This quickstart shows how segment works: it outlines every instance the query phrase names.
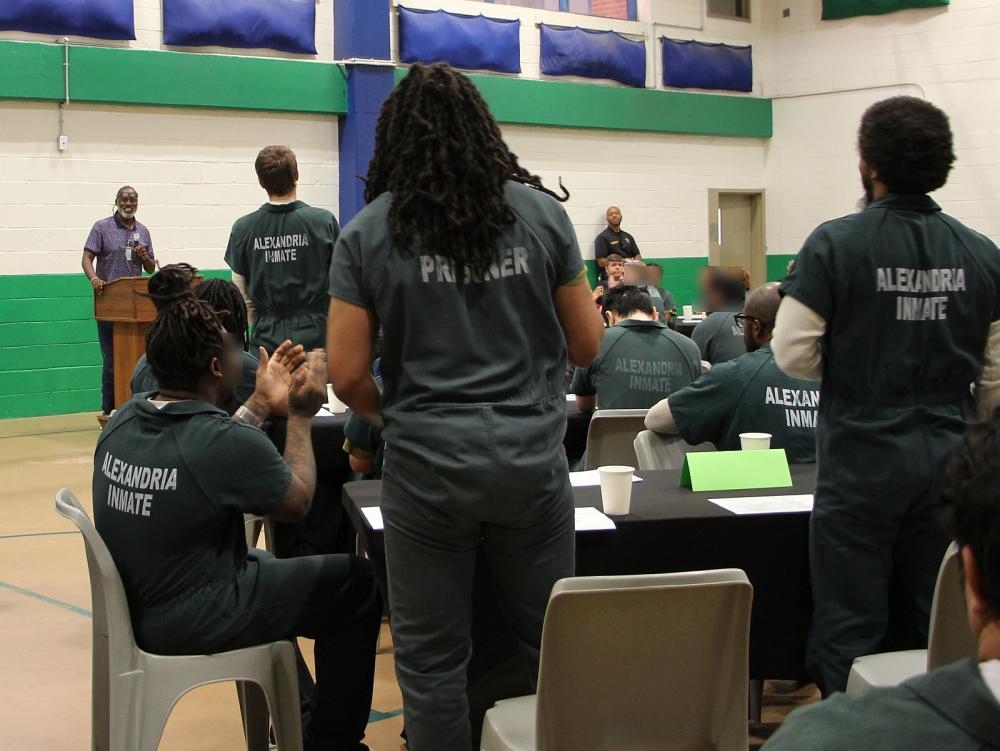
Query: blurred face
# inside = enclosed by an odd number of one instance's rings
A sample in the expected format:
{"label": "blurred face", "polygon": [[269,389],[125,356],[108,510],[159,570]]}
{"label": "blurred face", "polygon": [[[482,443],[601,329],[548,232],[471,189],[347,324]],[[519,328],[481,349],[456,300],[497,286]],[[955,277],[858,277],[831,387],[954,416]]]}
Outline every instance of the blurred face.
{"label": "blurred face", "polygon": [[119,210],[119,215],[126,220],[130,220],[134,217],[138,207],[138,196],[136,192],[132,190],[124,190],[118,196],[116,200],[116,205]]}
{"label": "blurred face", "polygon": [[659,287],[662,276],[662,271],[661,267],[655,265],[646,267],[645,273],[646,283],[655,287]]}
{"label": "blurred face", "polygon": [[607,214],[606,214],[608,225],[614,229],[619,229],[622,219],[622,214],[620,209],[616,207],[612,207],[607,210]]}
{"label": "blurred face", "polygon": [[614,260],[607,263],[606,268],[608,275],[618,278],[622,277],[624,270],[624,265],[623,261]]}
{"label": "blurred face", "polygon": [[624,283],[627,285],[641,285],[646,283],[645,276],[645,267],[631,266],[624,266]]}
{"label": "blurred face", "polygon": [[221,379],[219,385],[219,395],[220,401],[226,401],[232,397],[236,387],[242,379],[243,364],[242,363],[243,341],[238,335],[226,332],[224,336],[225,347],[221,367]]}

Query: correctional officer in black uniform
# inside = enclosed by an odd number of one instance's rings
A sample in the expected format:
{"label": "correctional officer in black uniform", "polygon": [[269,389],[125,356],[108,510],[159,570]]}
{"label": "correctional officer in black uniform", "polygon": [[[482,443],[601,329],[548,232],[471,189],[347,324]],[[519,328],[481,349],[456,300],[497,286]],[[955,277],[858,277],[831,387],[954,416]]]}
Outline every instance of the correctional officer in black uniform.
{"label": "correctional officer in black uniform", "polygon": [[[388,98],[381,115],[366,190],[368,205],[348,226],[338,242],[331,271],[330,374],[335,391],[367,421],[384,424],[383,517],[397,678],[403,694],[406,732],[411,751],[470,751],[473,745],[465,688],[470,650],[471,593],[477,550],[483,548],[512,630],[535,676],[546,604],[555,580],[573,575],[575,542],[573,499],[562,441],[566,426],[565,373],[567,354],[577,365],[587,365],[596,354],[603,328],[593,304],[572,226],[562,205],[516,162],[474,84],[447,65],[415,65]],[[371,350],[378,322],[384,326],[381,396],[371,373]]]}
{"label": "correctional officer in black uniform", "polygon": [[662,434],[679,434],[692,446],[709,441],[720,451],[741,450],[740,434],[746,432],[765,432],[771,434],[771,447],[784,449],[791,463],[810,463],[815,461],[815,432],[820,383],[816,381],[804,381],[789,377],[777,367],[770,346],[776,313],[780,302],[777,283],[769,283],[755,290],[748,301],[743,314],[735,319],[743,331],[748,353],[714,367],[689,386],[674,393],[650,408],[645,421],[646,428]]}
{"label": "correctional officer in black uniform", "polygon": [[168,267],[152,278],[149,290],[162,306],[147,336],[147,355],[160,389],[137,395],[117,412],[100,436],[96,451],[93,485],[95,523],[121,574],[138,645],[155,654],[210,654],[303,635],[315,639],[317,680],[304,745],[305,751],[360,751],[371,705],[375,645],[382,607],[370,564],[352,555],[321,555],[280,561],[261,551],[247,552],[243,514],[270,515],[292,523],[307,515],[315,488],[316,471],[310,437],[312,418],[326,396],[325,359],[321,350],[293,373],[287,395],[289,418],[284,459],[262,432],[249,424],[266,417],[266,399],[253,395],[232,419],[216,405],[228,399],[241,373],[239,348],[227,338],[213,310],[190,291],[190,274]]}
{"label": "correctional officer in black uniform", "polygon": [[336,217],[327,210],[309,205],[297,199],[298,168],[295,154],[285,146],[268,146],[260,152],[255,163],[258,180],[268,195],[268,202],[253,212],[237,220],[233,227],[225,255],[226,262],[233,271],[233,280],[244,292],[253,326],[252,344],[271,350],[288,338],[309,350],[325,346],[326,313],[329,302],[327,281],[333,248],[340,231]]}
{"label": "correctional officer in black uniform", "polygon": [[595,259],[600,271],[599,275],[602,280],[606,277],[605,267],[608,255],[617,254],[626,260],[631,259],[642,260],[640,251],[634,237],[629,233],[621,229],[622,213],[618,207],[612,206],[607,209],[606,216],[608,226],[595,238]]}
{"label": "correctional officer in black uniform", "polygon": [[974,405],[969,387],[978,382],[976,397],[982,407],[997,401],[997,359],[1000,334],[1000,252],[991,241],[946,215],[927,194],[944,185],[955,157],[947,115],[922,99],[895,97],[875,104],[864,114],[859,133],[860,169],[869,204],[865,211],[823,224],[807,240],[781,290],[785,296],[778,314],[773,347],[778,366],[794,377],[823,378],[818,429],[818,481],[810,535],[814,620],[808,662],[824,694],[844,689],[853,658],[880,651],[888,633],[899,637],[898,647],[925,647],[931,599],[946,539],[938,521],[938,488],[943,460],[958,441]]}

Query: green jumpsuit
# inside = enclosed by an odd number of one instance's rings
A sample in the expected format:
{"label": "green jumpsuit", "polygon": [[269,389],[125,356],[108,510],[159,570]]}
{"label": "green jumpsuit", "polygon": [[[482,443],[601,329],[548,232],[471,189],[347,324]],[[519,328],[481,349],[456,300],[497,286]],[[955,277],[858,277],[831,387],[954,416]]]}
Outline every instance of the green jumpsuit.
{"label": "green jumpsuit", "polygon": [[713,312],[693,329],[691,337],[700,350],[702,359],[714,365],[734,359],[746,353],[746,346],[743,334],[736,324],[734,314],[742,312],[742,306],[736,305],[729,309]]}
{"label": "green jumpsuit", "polygon": [[865,211],[821,225],[806,242],[780,292],[808,306],[828,323],[822,346],[824,365],[817,433],[818,479],[809,540],[814,613],[807,664],[825,694],[844,689],[853,659],[880,651],[891,632],[899,649],[926,646],[930,606],[937,573],[947,541],[938,519],[939,489],[944,463],[961,436],[972,407],[970,388],[981,372],[991,323],[1000,319],[1000,252],[991,241],[948,216],[928,196],[892,195],[874,201]]}
{"label": "green jumpsuit", "polygon": [[709,441],[722,451],[741,450],[739,435],[744,432],[764,432],[772,434],[771,447],[784,449],[791,463],[812,463],[816,456],[816,424],[820,383],[815,381],[805,381],[787,376],[775,364],[769,343],[757,350],[714,367],[690,386],[675,393],[669,398],[670,412],[683,439],[693,445]]}
{"label": "green jumpsuit", "polygon": [[457,264],[427,248],[399,249],[389,239],[387,217],[393,196],[387,192],[372,202],[345,229],[334,252],[330,292],[333,298],[374,311],[384,328],[382,409],[385,443],[382,504],[397,678],[403,694],[407,735],[411,751],[468,751],[472,746],[465,674],[470,655],[471,592],[477,549],[484,550],[510,626],[536,675],[544,611],[554,582],[575,573],[574,501],[562,441],[566,424],[565,389],[566,343],[552,300],[557,287],[582,282],[584,267],[571,223],[562,205],[547,195],[511,181],[504,192],[516,218],[497,244],[494,261],[483,272]]}
{"label": "green jumpsuit", "polygon": [[150,394],[138,394],[120,408],[100,435],[95,454],[93,488],[95,524],[119,569],[128,600],[135,637],[140,647],[155,654],[210,654],[304,635],[316,640],[316,683],[305,740],[305,749],[356,748],[364,735],[371,703],[376,642],[382,605],[370,564],[352,555],[321,555],[279,560],[259,550],[247,551],[243,514],[267,515],[276,509],[288,492],[293,474],[264,432],[232,421],[225,412],[205,402],[193,400],[156,405],[149,400]]}
{"label": "green jumpsuit", "polygon": [[326,320],[329,304],[327,282],[333,249],[340,231],[336,218],[327,210],[310,206],[300,200],[287,204],[265,204],[252,213],[237,220],[232,229],[225,256],[226,262],[234,272],[244,277],[247,295],[254,306],[256,315],[251,342],[254,347],[263,346],[271,353],[286,339],[305,346],[307,350],[325,347]]}
{"label": "green jumpsuit", "polygon": [[690,384],[700,373],[700,358],[698,348],[690,339],[669,329],[661,322],[637,319],[627,319],[604,332],[598,356],[589,367],[576,370],[570,391],[579,396],[597,395],[598,409],[647,409],[676,391]]}

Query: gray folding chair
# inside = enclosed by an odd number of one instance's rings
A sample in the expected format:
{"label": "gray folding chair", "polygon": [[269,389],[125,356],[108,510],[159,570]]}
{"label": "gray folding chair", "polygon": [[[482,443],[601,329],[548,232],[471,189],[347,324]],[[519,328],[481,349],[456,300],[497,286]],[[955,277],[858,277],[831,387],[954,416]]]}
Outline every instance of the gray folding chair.
{"label": "gray folding chair", "polygon": [[748,745],[747,716],[749,632],[752,588],[743,571],[729,570],[637,576],[575,578],[558,581],[553,590],[544,621],[537,695],[498,702],[485,716],[480,751],[619,751],[623,749],[714,749],[718,751],[745,751]]}
{"label": "gray folding chair", "polygon": [[662,435],[649,430],[644,430],[635,437],[634,448],[638,462],[638,470],[680,470],[683,466],[686,454],[690,452],[715,451],[714,445],[708,442],[697,445],[688,444],[680,435]]}
{"label": "gray folding chair", "polygon": [[637,459],[633,445],[636,435],[645,428],[644,422],[648,409],[625,409],[623,410],[597,410],[592,416],[588,431],[587,440],[585,470],[592,470],[602,466],[613,465],[637,466]]}
{"label": "gray folding chair", "polygon": [[126,596],[118,570],[102,538],[71,491],[63,489],[56,495],[56,510],[79,528],[83,536],[90,575],[93,616],[92,751],[156,751],[169,714],[178,700],[190,690],[212,683],[235,682],[245,684],[247,708],[244,726],[250,751],[268,749],[268,708],[272,718],[279,751],[302,751],[301,716],[294,649],[290,642],[282,641],[211,655],[185,656],[157,656],[141,650],[135,643]]}
{"label": "gray folding chair", "polygon": [[847,693],[853,695],[859,694],[871,688],[895,686],[913,677],[964,658],[977,656],[978,646],[968,621],[959,562],[960,552],[953,543],[946,553],[940,568],[932,604],[928,649],[899,651],[865,656],[855,659],[848,678]]}
{"label": "gray folding chair", "polygon": [[265,544],[264,548],[267,552],[274,553],[274,540],[273,525],[270,517],[263,517],[250,514],[244,514],[244,520],[246,541],[248,549],[252,549],[256,547],[261,533],[263,531]]}

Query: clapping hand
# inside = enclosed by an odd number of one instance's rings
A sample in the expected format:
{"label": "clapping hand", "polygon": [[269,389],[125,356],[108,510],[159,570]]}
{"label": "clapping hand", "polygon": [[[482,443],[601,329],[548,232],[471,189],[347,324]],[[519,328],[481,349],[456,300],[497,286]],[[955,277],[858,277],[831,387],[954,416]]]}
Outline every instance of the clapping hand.
{"label": "clapping hand", "polygon": [[297,369],[292,373],[292,378],[288,393],[288,406],[289,414],[295,416],[313,418],[327,398],[327,359],[325,350],[318,349],[310,352],[306,356],[307,360],[304,366]]}
{"label": "clapping hand", "polygon": [[272,415],[283,416],[288,414],[289,389],[295,371],[307,361],[303,345],[293,345],[290,340],[285,340],[269,357],[264,347],[259,347],[260,359],[256,374],[255,394],[262,400]]}

